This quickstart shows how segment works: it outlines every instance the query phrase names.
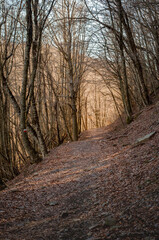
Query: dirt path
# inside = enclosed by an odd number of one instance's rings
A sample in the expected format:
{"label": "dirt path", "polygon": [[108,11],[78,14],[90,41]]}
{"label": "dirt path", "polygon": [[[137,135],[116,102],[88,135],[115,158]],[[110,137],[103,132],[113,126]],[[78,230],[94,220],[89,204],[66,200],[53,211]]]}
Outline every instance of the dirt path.
{"label": "dirt path", "polygon": [[[94,139],[98,138],[99,132],[101,135],[101,130],[94,130],[87,133],[87,140],[66,144],[51,151],[48,157],[44,161],[34,168],[33,165],[28,171],[28,175],[24,179],[22,176],[17,178],[13,186],[3,192],[2,200],[2,205],[5,211],[1,210],[0,214],[3,214],[3,220],[1,225],[3,228],[1,239],[29,239],[50,239],[54,240],[59,239],[63,240],[84,239],[82,240],[90,239],[91,232],[90,230],[93,225],[101,222],[100,214],[102,214],[104,209],[100,205],[100,200],[98,197],[98,189],[102,190],[100,182],[100,175],[98,172],[102,168],[107,168],[108,162],[103,160],[102,146],[99,141]],[[5,219],[5,213],[7,217]]]}
{"label": "dirt path", "polygon": [[[158,131],[155,135],[150,141],[142,145],[136,147],[132,147],[132,143],[137,137],[147,133],[152,125],[155,121],[147,123],[147,128],[142,129],[139,121],[118,132],[110,132],[110,128],[104,128],[85,132],[81,137],[80,141],[62,145],[51,151],[47,158],[37,165],[32,165],[26,171],[11,182],[8,188],[0,192],[0,240],[39,240],[43,239],[48,240],[84,240],[131,239],[157,240],[159,235],[159,224],[158,199],[159,195],[158,178],[158,168],[159,164],[158,151],[158,145],[159,137]],[[158,124],[154,124],[152,130],[159,131]],[[141,116],[142,121],[146,114]]]}

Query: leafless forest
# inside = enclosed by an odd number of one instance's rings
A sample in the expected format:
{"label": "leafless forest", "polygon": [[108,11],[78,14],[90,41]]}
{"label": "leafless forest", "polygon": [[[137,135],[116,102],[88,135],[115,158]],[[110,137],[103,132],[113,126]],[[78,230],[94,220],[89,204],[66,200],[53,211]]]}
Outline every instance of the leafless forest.
{"label": "leafless forest", "polygon": [[54,0],[0,0],[0,184],[4,184],[8,180],[20,173],[21,169],[28,164],[38,162],[54,147],[66,141],[77,141],[79,136],[82,131],[92,128],[106,126],[118,118],[126,125],[133,120],[133,114],[140,109],[150,104],[159,86],[159,2],[155,0]]}

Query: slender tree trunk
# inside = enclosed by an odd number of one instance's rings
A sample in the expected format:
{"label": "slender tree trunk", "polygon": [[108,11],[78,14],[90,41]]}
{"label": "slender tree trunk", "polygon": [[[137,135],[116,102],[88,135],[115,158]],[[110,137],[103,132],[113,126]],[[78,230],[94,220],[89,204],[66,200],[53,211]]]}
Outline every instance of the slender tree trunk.
{"label": "slender tree trunk", "polygon": [[26,98],[27,88],[28,78],[28,74],[30,59],[30,53],[32,42],[32,18],[31,1],[27,0],[26,1],[26,12],[27,30],[26,42],[25,51],[25,57],[23,74],[23,78],[21,94],[20,99],[20,108],[21,112],[20,119],[21,132],[24,145],[30,157],[32,162],[41,160],[40,155],[39,157],[38,153],[33,147],[28,137],[27,131],[25,130],[27,127],[27,117]]}
{"label": "slender tree trunk", "polygon": [[75,99],[72,99],[71,103],[72,113],[72,123],[73,137],[73,141],[77,141],[78,139],[78,130],[77,115],[76,103]]}
{"label": "slender tree trunk", "polygon": [[73,141],[77,141],[78,139],[78,130],[77,115],[76,97],[76,92],[75,94],[73,80],[72,65],[70,68],[70,89],[71,97],[70,95],[71,100],[71,104],[72,118],[72,135]]}
{"label": "slender tree trunk", "polygon": [[122,6],[121,1],[122,0],[116,0],[117,4],[121,6],[121,17],[124,28],[127,35],[127,36],[129,43],[130,48],[132,52],[133,56],[131,56],[131,58],[136,69],[138,73],[140,79],[140,83],[142,87],[143,94],[144,100],[145,105],[149,104],[150,102],[148,91],[148,89],[145,83],[142,66],[139,58],[137,50],[132,33],[129,23],[129,21],[127,15]]}
{"label": "slender tree trunk", "polygon": [[[124,51],[123,34],[123,29],[122,24],[123,20],[122,19],[123,17],[122,12],[122,8],[120,0],[118,3],[119,20],[120,29],[119,44],[121,58],[122,66],[122,76],[124,84],[123,92],[123,96],[125,109],[127,116],[127,122],[131,122],[132,118],[132,109],[130,99],[130,95],[129,91],[128,82],[126,66]],[[122,82],[122,79],[121,80]]]}
{"label": "slender tree trunk", "polygon": [[70,88],[70,93],[71,103],[72,119],[72,131],[73,137],[72,135],[73,141],[77,141],[78,139],[78,131],[77,114],[76,97],[77,92],[75,92],[74,87],[74,78],[72,62],[71,55],[71,32],[70,34],[69,44],[68,55],[68,60],[69,74],[70,84],[69,82]]}

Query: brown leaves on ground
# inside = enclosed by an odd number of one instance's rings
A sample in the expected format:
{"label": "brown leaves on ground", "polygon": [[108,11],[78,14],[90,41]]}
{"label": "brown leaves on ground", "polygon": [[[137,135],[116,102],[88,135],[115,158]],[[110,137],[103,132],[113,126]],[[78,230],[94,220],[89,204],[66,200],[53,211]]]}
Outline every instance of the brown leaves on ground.
{"label": "brown leaves on ground", "polygon": [[[158,145],[159,141],[159,104],[148,107],[128,126],[119,130],[113,130],[113,125],[105,128],[92,130],[84,132],[81,137],[80,141],[71,143],[64,144],[51,151],[47,158],[37,165],[32,165],[22,174],[9,183],[8,188],[0,192],[0,239],[7,240],[29,240],[34,239],[39,240],[43,239],[48,240],[101,240],[112,239],[116,240],[120,239],[131,240],[135,239],[154,240],[159,240],[159,149]],[[136,140],[152,132],[156,133],[146,141],[136,144]]]}

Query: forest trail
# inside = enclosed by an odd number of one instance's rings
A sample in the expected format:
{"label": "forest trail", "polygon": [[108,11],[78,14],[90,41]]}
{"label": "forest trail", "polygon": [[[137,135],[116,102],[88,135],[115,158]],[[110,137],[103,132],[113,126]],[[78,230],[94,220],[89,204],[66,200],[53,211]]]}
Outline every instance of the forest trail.
{"label": "forest trail", "polygon": [[[116,130],[114,125],[99,129],[95,129],[84,132],[81,136],[79,141],[64,144],[52,150],[46,158],[40,163],[29,166],[25,171],[8,184],[7,188],[0,192],[0,240],[55,240],[104,240],[111,239],[118,240],[122,239],[127,240],[139,239],[148,240],[159,240],[159,210],[158,206],[159,192],[159,150],[158,146],[159,138],[159,104],[157,103],[144,109],[131,124],[123,128]],[[140,142],[135,140],[153,132],[152,137]]]}

